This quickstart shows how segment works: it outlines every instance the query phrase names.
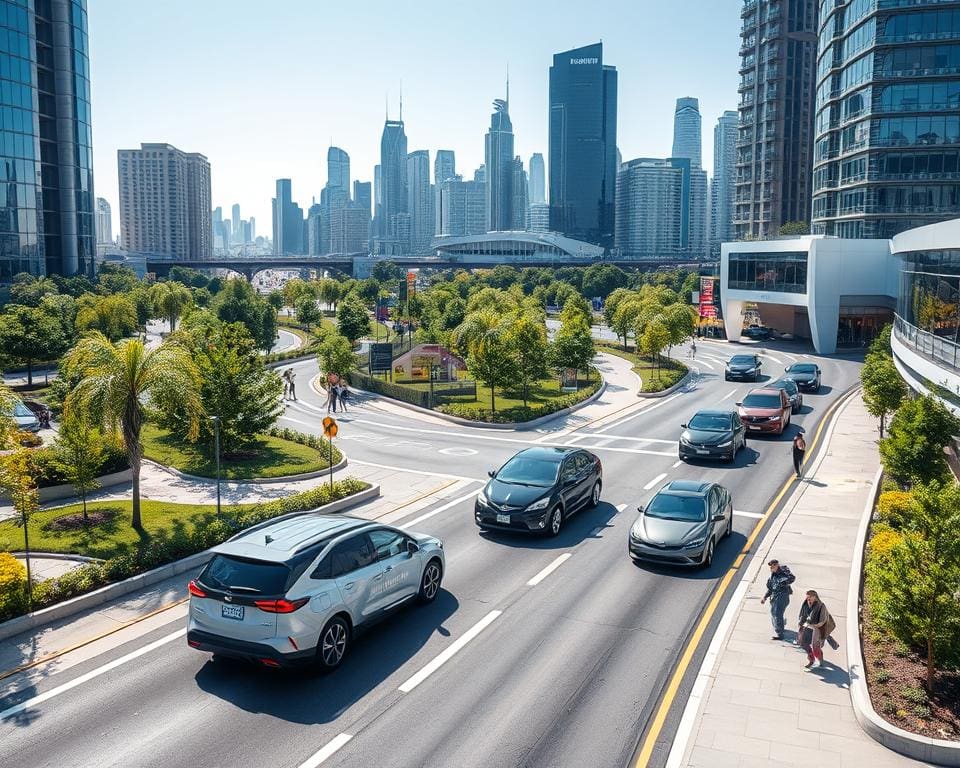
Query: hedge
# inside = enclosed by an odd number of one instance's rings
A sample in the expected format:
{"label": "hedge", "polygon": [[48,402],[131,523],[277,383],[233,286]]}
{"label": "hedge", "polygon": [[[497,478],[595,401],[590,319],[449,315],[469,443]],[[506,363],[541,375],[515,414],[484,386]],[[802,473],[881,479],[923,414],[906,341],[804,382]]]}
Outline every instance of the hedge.
{"label": "hedge", "polygon": [[443,413],[467,419],[489,423],[520,423],[551,414],[580,403],[594,394],[601,384],[595,383],[582,389],[577,392],[551,399],[546,402],[533,406],[517,406],[494,411],[475,403],[451,403],[438,406],[436,410]]}
{"label": "hedge", "polygon": [[27,597],[26,593],[27,579],[25,565],[9,553],[4,552],[0,554],[0,617],[7,615],[17,615],[25,610]]}
{"label": "hedge", "polygon": [[[272,427],[267,431],[268,435],[311,447],[319,451],[324,461],[330,456],[330,445],[328,440],[320,435],[305,433],[287,428]],[[332,447],[332,464],[336,465],[343,459],[342,455],[337,446]]]}
{"label": "hedge", "polygon": [[[69,484],[57,462],[56,449],[52,446],[35,449],[31,455],[37,471],[36,480],[38,487],[42,488]],[[95,475],[100,476],[123,471],[129,468],[129,464],[126,453],[117,441],[105,440],[103,446],[103,461]]]}

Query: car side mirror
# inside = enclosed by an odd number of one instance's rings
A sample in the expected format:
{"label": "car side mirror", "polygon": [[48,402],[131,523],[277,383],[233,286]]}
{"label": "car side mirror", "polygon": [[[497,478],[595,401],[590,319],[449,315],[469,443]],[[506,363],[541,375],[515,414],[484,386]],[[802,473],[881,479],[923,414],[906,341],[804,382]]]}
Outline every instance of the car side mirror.
{"label": "car side mirror", "polygon": [[644,508],[641,504],[637,507],[637,511],[641,514],[645,513],[644,512]]}
{"label": "car side mirror", "polygon": [[494,478],[496,475],[496,471],[494,470],[488,470],[488,473],[487,473],[490,478]]}
{"label": "car side mirror", "polygon": [[412,556],[414,554],[419,551],[420,547],[417,543],[412,541],[408,541],[407,546],[407,550],[408,554]]}
{"label": "car side mirror", "polygon": [[680,425],[682,429],[687,429],[687,425],[688,424],[684,423]]}
{"label": "car side mirror", "polygon": [[789,372],[789,367],[784,367],[784,371],[787,372]]}
{"label": "car side mirror", "polygon": [[713,522],[719,522],[724,520],[724,516],[722,513],[718,513],[713,516],[712,519]]}
{"label": "car side mirror", "polygon": [[738,407],[742,407],[743,403],[742,402],[738,402],[734,404]]}

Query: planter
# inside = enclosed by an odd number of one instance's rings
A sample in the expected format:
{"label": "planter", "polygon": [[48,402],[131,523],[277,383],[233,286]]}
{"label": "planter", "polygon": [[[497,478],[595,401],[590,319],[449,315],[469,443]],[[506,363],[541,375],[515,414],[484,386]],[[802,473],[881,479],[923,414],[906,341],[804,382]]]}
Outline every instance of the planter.
{"label": "planter", "polygon": [[[38,488],[39,503],[78,496],[73,486],[66,484]],[[132,482],[132,470],[128,469],[98,477],[99,486],[98,490]],[[0,498],[9,502],[9,496],[5,493],[0,492]]]}
{"label": "planter", "polygon": [[[266,478],[230,479],[221,477],[221,484],[236,483],[245,483],[261,485],[305,480],[329,475],[331,471],[329,467],[318,470],[299,474]],[[208,482],[216,482],[216,478],[197,476],[186,473],[169,466],[155,462],[150,462],[177,476],[191,481]],[[334,473],[346,467],[348,463],[347,457],[342,455],[341,460],[332,467]]]}
{"label": "planter", "polygon": [[685,385],[689,380],[692,374],[688,369],[688,372],[676,383],[667,389],[657,392],[650,393],[638,392],[638,397],[647,398],[658,398],[667,396]]}

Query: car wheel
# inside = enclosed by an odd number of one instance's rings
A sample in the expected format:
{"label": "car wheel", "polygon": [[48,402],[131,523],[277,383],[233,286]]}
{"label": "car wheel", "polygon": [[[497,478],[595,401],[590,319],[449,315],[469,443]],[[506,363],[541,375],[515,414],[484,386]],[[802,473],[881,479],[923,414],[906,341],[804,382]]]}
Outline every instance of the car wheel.
{"label": "car wheel", "polygon": [[331,671],[340,666],[350,646],[350,628],[346,621],[340,616],[334,616],[325,626],[321,632],[317,648],[317,663],[324,671]]}
{"label": "car wheel", "polygon": [[428,604],[434,601],[439,592],[442,578],[442,567],[438,559],[431,559],[427,565],[422,575],[420,589],[418,595],[418,601],[422,604]]}
{"label": "car wheel", "polygon": [[727,526],[724,534],[724,538],[729,537],[732,533],[732,509],[731,514],[728,520]]}
{"label": "car wheel", "polygon": [[818,382],[816,386],[816,390],[815,390],[818,394],[820,391],[820,383]]}
{"label": "car wheel", "polygon": [[553,509],[546,530],[547,536],[556,537],[559,533],[562,527],[563,519],[563,514],[559,505]]}
{"label": "car wheel", "polygon": [[709,568],[712,564],[714,552],[714,540],[711,538],[708,543],[703,557],[702,564],[703,568]]}
{"label": "car wheel", "polygon": [[725,457],[725,462],[731,464],[735,462],[736,456],[736,448],[734,447],[729,455]]}
{"label": "car wheel", "polygon": [[593,508],[597,507],[600,501],[602,483],[598,480],[594,485],[591,492],[590,503],[590,507]]}

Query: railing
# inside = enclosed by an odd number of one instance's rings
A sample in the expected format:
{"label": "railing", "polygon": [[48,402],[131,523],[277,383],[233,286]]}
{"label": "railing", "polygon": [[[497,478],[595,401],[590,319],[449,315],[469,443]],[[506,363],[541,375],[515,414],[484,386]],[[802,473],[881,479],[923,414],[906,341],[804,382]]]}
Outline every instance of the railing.
{"label": "railing", "polygon": [[894,322],[894,330],[898,339],[916,352],[936,362],[945,364],[956,371],[960,371],[960,346],[955,342],[921,329],[907,322],[897,315]]}

